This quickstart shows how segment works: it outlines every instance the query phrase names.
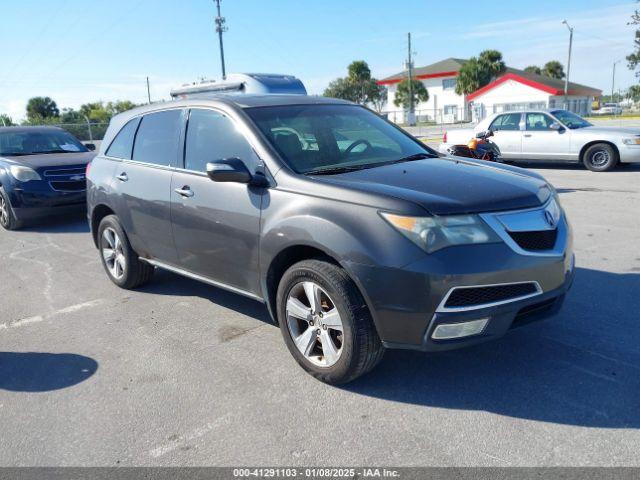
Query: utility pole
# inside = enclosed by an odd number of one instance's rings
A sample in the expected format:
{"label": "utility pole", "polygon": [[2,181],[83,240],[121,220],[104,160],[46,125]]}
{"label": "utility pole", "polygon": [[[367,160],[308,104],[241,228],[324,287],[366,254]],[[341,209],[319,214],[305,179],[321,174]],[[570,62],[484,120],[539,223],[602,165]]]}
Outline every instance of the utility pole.
{"label": "utility pole", "polygon": [[220,4],[221,0],[214,0],[216,4],[217,8],[217,17],[215,18],[216,30],[217,34],[218,32],[221,63],[222,73],[222,79],[225,80],[226,78],[225,60],[224,56],[223,37],[223,32],[227,31],[227,27],[225,26],[226,20],[225,18],[221,16],[221,9]]}
{"label": "utility pole", "polygon": [[415,110],[413,88],[413,64],[412,57],[411,38],[411,34],[409,31],[408,36],[408,57],[407,62],[408,76],[409,98],[409,104],[408,121],[409,125],[415,125]]}
{"label": "utility pole", "polygon": [[570,32],[569,43],[568,57],[567,66],[567,73],[565,78],[564,95],[564,108],[568,110],[568,87],[570,72],[571,64],[572,44],[573,32],[573,28],[569,26],[568,22],[564,19],[562,23],[566,25]]}
{"label": "utility pole", "polygon": [[614,97],[615,93],[615,80],[616,64],[620,62],[620,60],[613,62],[612,84],[611,91],[611,101],[612,103],[615,102]]}
{"label": "utility pole", "polygon": [[149,78],[147,75],[146,80],[146,82],[148,98],[148,102],[150,105],[151,101],[150,90],[150,85]]}

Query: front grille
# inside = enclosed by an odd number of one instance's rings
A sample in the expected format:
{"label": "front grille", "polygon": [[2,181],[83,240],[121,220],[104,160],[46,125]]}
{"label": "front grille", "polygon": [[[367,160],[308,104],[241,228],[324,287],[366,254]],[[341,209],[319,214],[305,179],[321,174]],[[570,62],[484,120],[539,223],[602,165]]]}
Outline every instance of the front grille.
{"label": "front grille", "polygon": [[44,177],[59,177],[80,175],[85,176],[86,167],[67,167],[69,168],[54,169],[44,170]]}
{"label": "front grille", "polygon": [[80,181],[53,181],[49,183],[54,190],[59,191],[74,192],[78,192],[86,190],[86,180]]}
{"label": "front grille", "polygon": [[554,248],[556,241],[558,232],[556,228],[552,230],[529,231],[519,232],[508,232],[511,237],[522,249],[527,250],[535,251],[550,250]]}
{"label": "front grille", "polygon": [[462,287],[454,289],[447,299],[444,308],[460,308],[476,306],[511,300],[538,293],[538,286],[533,282],[508,284],[490,286],[468,287]]}

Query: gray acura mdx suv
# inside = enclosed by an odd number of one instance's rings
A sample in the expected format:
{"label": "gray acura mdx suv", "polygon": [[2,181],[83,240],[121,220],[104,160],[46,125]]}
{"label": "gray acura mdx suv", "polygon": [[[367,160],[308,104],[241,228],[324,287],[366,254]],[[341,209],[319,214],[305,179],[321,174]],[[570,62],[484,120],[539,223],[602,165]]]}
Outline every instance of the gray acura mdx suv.
{"label": "gray acura mdx suv", "polygon": [[572,232],[553,188],[537,174],[514,167],[464,159],[439,157],[434,151],[364,107],[340,100],[296,95],[231,95],[150,105],[114,117],[88,174],[88,213],[94,240],[109,278],[122,288],[134,288],[149,280],[157,266],[264,302],[281,329],[286,345],[303,369],[327,383],[345,383],[372,369],[380,360],[386,347],[433,351],[457,348],[500,337],[512,328],[557,311],[573,279]]}

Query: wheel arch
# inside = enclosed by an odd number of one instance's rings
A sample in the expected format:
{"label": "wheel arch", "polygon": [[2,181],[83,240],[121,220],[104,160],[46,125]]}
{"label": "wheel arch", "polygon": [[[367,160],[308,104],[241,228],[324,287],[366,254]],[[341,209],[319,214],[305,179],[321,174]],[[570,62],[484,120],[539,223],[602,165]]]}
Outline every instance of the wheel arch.
{"label": "wheel arch", "polygon": [[280,280],[286,271],[293,265],[303,260],[316,259],[326,261],[342,268],[344,268],[333,255],[318,246],[301,243],[300,244],[290,245],[282,249],[272,258],[265,275],[263,279],[263,289],[265,302],[269,310],[270,315],[276,324],[278,323],[276,304],[277,291]]}
{"label": "wheel arch", "polygon": [[90,227],[91,231],[93,240],[96,247],[98,247],[98,241],[97,234],[98,227],[103,218],[107,217],[106,216],[115,214],[114,210],[106,204],[98,204],[91,210]]}

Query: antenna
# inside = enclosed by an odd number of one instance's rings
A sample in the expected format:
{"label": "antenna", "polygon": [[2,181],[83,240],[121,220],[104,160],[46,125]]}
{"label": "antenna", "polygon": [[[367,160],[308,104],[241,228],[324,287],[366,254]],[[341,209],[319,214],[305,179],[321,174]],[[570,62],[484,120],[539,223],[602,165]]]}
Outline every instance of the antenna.
{"label": "antenna", "polygon": [[225,60],[224,56],[223,37],[223,32],[225,32],[229,29],[225,26],[226,19],[221,16],[221,8],[220,6],[221,0],[213,0],[216,4],[217,10],[217,17],[215,18],[216,30],[218,34],[219,40],[220,55],[222,72],[222,79],[225,80],[226,78]]}

